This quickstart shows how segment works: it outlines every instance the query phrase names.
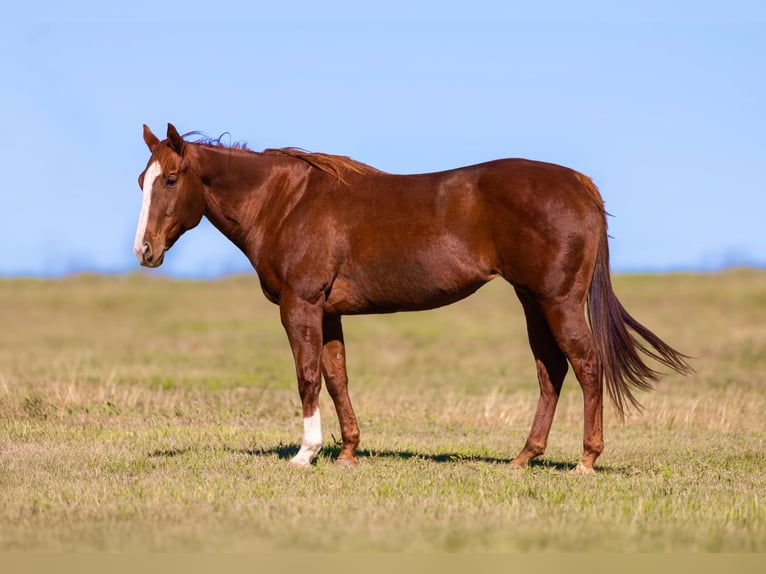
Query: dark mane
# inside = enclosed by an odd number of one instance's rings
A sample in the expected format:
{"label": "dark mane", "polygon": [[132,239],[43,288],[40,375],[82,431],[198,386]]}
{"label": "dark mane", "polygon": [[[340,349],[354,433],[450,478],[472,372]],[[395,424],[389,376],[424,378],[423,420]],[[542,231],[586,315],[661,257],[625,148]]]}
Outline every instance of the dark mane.
{"label": "dark mane", "polygon": [[196,139],[192,140],[186,140],[191,143],[215,147],[220,147],[230,149],[234,149],[250,151],[245,142],[238,141],[230,143],[225,143],[221,140],[226,136],[232,137],[228,131],[223,133],[217,138],[212,138],[199,131],[193,131],[182,135],[185,140],[190,136],[196,136]]}
{"label": "dark mane", "polygon": [[287,148],[267,149],[261,153],[271,155],[284,155],[301,160],[320,170],[333,176],[342,183],[346,183],[344,175],[349,172],[359,174],[383,173],[380,170],[364,163],[354,160],[349,157],[322,153],[317,153],[309,152],[299,148],[291,147],[285,147]]}

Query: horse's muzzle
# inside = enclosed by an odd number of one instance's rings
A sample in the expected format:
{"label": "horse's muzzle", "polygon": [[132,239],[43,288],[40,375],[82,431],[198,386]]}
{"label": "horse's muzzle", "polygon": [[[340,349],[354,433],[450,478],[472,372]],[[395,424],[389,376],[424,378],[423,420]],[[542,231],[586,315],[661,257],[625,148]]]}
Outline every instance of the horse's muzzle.
{"label": "horse's muzzle", "polygon": [[140,250],[136,252],[141,265],[146,267],[153,268],[159,267],[163,263],[164,259],[165,249],[160,248],[159,250],[153,249],[151,245],[147,242],[144,242]]}

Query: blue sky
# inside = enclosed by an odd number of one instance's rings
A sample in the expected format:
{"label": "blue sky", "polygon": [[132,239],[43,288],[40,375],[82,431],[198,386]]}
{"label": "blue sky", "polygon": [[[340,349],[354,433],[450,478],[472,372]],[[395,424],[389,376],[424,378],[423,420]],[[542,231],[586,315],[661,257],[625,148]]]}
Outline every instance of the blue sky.
{"label": "blue sky", "polygon": [[[129,272],[139,268],[131,248],[141,200],[136,179],[149,157],[140,132],[144,122],[161,135],[170,121],[182,132],[197,130],[216,137],[225,132],[254,149],[287,146],[347,155],[388,171],[404,173],[441,170],[501,157],[526,157],[568,165],[595,178],[610,213],[612,265],[616,271],[708,270],[732,264],[766,265],[766,6],[763,2],[637,2],[627,7],[614,2],[422,2],[391,0],[366,7],[360,2],[219,2],[197,9],[193,3],[134,1],[124,8],[74,0],[69,2],[28,2],[10,9],[0,24],[0,115],[3,131],[0,275],[55,275],[78,271]],[[248,261],[207,223],[183,236],[157,273],[201,278],[249,270]]]}

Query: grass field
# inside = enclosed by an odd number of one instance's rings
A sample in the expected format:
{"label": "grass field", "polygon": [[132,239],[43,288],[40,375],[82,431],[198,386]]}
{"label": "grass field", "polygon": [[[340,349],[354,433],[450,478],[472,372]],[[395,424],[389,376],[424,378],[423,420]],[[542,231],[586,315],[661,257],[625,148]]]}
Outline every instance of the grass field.
{"label": "grass field", "polygon": [[506,463],[523,445],[537,401],[537,385],[520,307],[509,286],[497,280],[464,302],[434,312],[345,319],[352,396],[362,430],[361,464],[355,469],[336,468],[338,425],[325,392],[321,402],[326,447],[310,471],[292,469],[286,462],[298,449],[302,424],[291,356],[276,308],[265,301],[253,276],[204,282],[171,280],[154,276],[79,276],[58,280],[0,279],[0,550],[179,551],[691,551],[766,552],[766,271],[736,270],[722,273],[617,276],[615,292],[633,314],[671,344],[695,357],[693,377],[667,376],[654,392],[643,397],[647,411],[620,424],[609,405],[605,414],[606,453],[597,462],[598,475],[584,478],[571,473],[581,453],[581,389],[568,374],[546,455],[525,471],[511,471]]}

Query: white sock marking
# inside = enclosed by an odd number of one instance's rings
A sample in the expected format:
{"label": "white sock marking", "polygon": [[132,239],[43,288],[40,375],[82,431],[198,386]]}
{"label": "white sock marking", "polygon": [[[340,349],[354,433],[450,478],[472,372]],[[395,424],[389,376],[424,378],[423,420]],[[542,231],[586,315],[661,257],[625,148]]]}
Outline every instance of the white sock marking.
{"label": "white sock marking", "polygon": [[302,444],[300,450],[295,457],[291,460],[291,464],[295,466],[309,466],[321,448],[322,444],[321,418],[319,409],[317,408],[313,415],[303,419],[304,425],[304,430]]}
{"label": "white sock marking", "polygon": [[161,168],[158,161],[154,161],[145,172],[143,183],[143,193],[142,204],[135,237],[133,250],[140,260],[147,225],[152,196],[152,190],[155,180],[161,173]]}

